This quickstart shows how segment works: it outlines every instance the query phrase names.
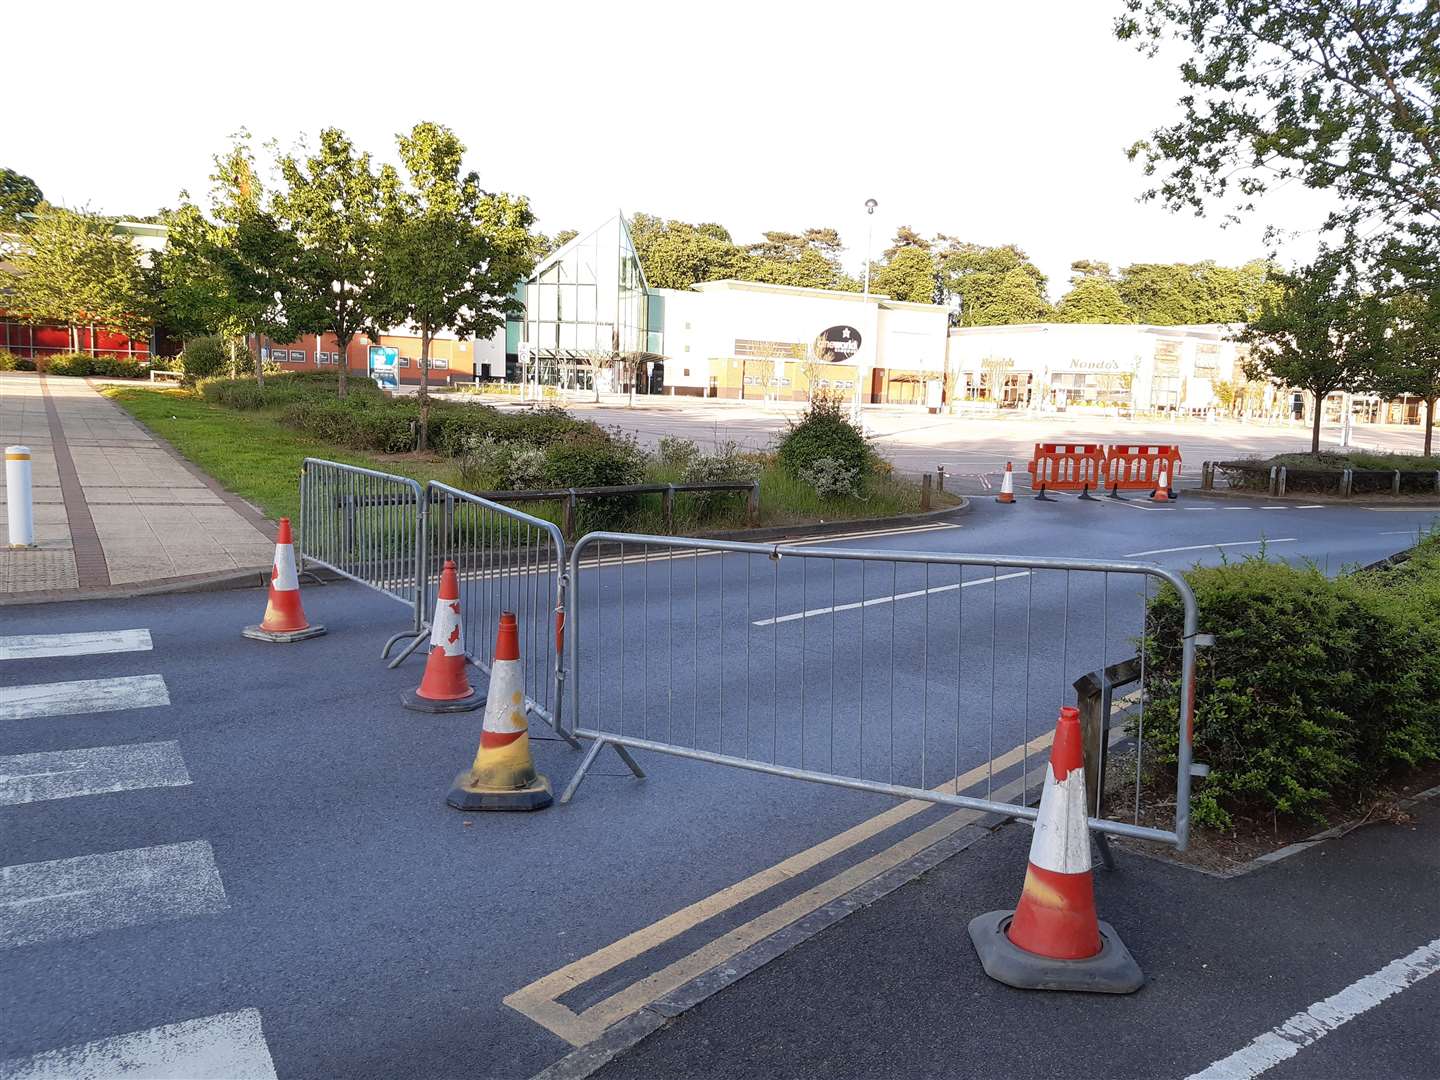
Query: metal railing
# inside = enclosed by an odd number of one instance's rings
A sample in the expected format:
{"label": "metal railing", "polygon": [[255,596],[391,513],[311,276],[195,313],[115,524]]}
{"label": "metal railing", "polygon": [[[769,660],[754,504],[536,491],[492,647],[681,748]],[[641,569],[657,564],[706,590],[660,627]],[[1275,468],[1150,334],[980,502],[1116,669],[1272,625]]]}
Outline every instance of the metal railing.
{"label": "metal railing", "polygon": [[[1126,562],[740,543],[618,533],[590,533],[573,546],[570,558],[568,732],[592,743],[561,801],[570,800],[601,749],[611,745],[638,772],[626,749],[650,751],[779,776],[1031,819],[1037,811],[1026,803],[1044,776],[1058,706],[1069,703],[1077,675],[1107,668],[1146,642],[1148,600],[1157,586],[1176,589],[1185,609],[1181,641],[1157,643],[1180,650],[1180,687],[1173,827],[1142,823],[1138,800],[1133,816],[1091,819],[1096,831],[1185,846],[1188,834],[1197,611],[1194,595],[1181,575],[1154,565]],[[1145,761],[1145,703],[1142,697],[1127,724],[1134,743],[1110,761],[1132,760],[1136,779],[1155,776]]]}
{"label": "metal railing", "polygon": [[[425,598],[419,573],[426,538],[424,493],[419,483],[412,479],[321,459],[307,458],[302,463],[298,555],[300,571],[320,566],[348,579],[371,588],[411,609],[411,628],[390,637],[380,652],[383,659],[400,640],[413,637],[410,649],[423,639],[426,628]],[[406,651],[391,664],[400,663]]]}
{"label": "metal railing", "polygon": [[563,640],[566,627],[566,600],[569,580],[564,538],[556,524],[436,481],[426,484],[427,531],[421,577],[427,610],[433,603],[444,561],[455,561],[460,589],[463,637],[467,656],[488,675],[491,669],[496,631],[502,610],[516,613],[519,625],[521,658],[528,707],[573,745],[578,745],[562,726],[565,659]]}

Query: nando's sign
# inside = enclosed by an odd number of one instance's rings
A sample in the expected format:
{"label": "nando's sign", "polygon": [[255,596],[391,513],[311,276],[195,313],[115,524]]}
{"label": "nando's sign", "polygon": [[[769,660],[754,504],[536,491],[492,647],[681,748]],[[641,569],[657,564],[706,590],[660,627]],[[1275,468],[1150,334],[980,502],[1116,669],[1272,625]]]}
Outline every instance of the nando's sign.
{"label": "nando's sign", "polygon": [[824,362],[845,362],[853,360],[858,352],[861,344],[861,335],[856,328],[847,325],[831,326],[820,333],[815,342],[814,351],[817,360]]}

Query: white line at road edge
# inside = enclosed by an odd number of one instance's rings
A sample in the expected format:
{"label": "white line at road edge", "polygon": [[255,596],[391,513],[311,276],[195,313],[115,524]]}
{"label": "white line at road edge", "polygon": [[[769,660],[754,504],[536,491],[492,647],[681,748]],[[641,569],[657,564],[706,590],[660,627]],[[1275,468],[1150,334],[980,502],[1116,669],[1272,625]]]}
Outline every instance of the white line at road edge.
{"label": "white line at road edge", "polygon": [[0,661],[19,659],[89,655],[152,650],[153,646],[148,629],[125,630],[54,634],[21,635],[0,637]]}
{"label": "white line at road edge", "polygon": [[976,579],[898,594],[883,596],[863,601],[796,612],[773,618],[752,621],[752,626],[763,627],[813,617],[858,609],[970,587],[1029,576],[1030,571],[1020,571],[1012,573]]}
{"label": "white line at road edge", "polygon": [[0,697],[0,721],[8,720],[93,713],[167,705],[170,701],[164,678],[157,674],[7,687]]}
{"label": "white line at road edge", "polygon": [[0,1062],[0,1076],[8,1080],[102,1080],[114,1077],[185,1078],[189,1080],[276,1080],[276,1072],[262,1029],[259,1010],[250,1008],[199,1018],[50,1051],[29,1057]]}
{"label": "white line at road edge", "polygon": [[177,741],[159,742],[33,753],[0,757],[0,807],[74,797],[153,788],[187,786],[191,781]]}
{"label": "white line at road edge", "polygon": [[1263,538],[1255,541],[1215,543],[1194,545],[1161,549],[1154,549],[1125,554],[1123,558],[1133,558],[1142,556],[1201,550],[1213,548],[1225,548],[1243,546],[1257,546],[1293,542],[1297,542],[1297,538],[1287,538],[1267,539]]}
{"label": "white line at road edge", "polygon": [[1289,1018],[1227,1057],[1214,1063],[1186,1080],[1252,1080],[1349,1021],[1440,970],[1440,937]]}

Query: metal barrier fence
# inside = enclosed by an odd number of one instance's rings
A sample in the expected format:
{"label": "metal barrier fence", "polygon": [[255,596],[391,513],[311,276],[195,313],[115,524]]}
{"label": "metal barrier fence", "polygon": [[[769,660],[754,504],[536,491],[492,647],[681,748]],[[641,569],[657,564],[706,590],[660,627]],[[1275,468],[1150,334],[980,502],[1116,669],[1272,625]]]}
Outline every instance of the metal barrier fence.
{"label": "metal barrier fence", "polygon": [[565,672],[563,640],[569,579],[564,538],[555,524],[434,480],[426,485],[427,531],[421,577],[426,611],[432,607],[444,561],[455,560],[460,589],[464,642],[468,657],[489,675],[496,632],[501,611],[513,611],[517,616],[528,706],[572,745],[579,745],[562,727]]}
{"label": "metal barrier fence", "polygon": [[413,638],[411,648],[422,639],[426,628],[425,600],[418,571],[423,561],[426,510],[421,485],[413,479],[320,459],[306,458],[302,464],[298,553],[300,571],[319,565],[412,608],[412,627],[389,638],[381,652],[383,659],[400,639]]}
{"label": "metal barrier fence", "polygon": [[1133,655],[1146,634],[1145,609],[1155,587],[1172,586],[1183,600],[1184,626],[1180,641],[1160,643],[1180,653],[1181,686],[1173,821],[1142,823],[1141,784],[1155,782],[1144,761],[1145,701],[1140,697],[1127,724],[1136,737],[1111,749],[1111,781],[1127,760],[1133,768],[1134,813],[1097,806],[1090,826],[1098,831],[1185,846],[1188,831],[1197,610],[1189,585],[1177,573],[1142,563],[757,544],[594,532],[576,543],[570,557],[569,733],[593,741],[561,801],[569,801],[601,749],[612,745],[638,774],[626,747],[787,777],[1033,819],[1037,811],[1024,803],[1043,779],[1058,706],[1069,703],[1075,678]]}

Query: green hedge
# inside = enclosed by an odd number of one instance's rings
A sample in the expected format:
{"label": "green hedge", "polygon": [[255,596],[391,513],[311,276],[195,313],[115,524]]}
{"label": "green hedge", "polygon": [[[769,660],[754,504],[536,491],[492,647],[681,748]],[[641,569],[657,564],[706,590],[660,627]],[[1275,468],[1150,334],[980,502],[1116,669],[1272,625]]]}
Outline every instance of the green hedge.
{"label": "green hedge", "polygon": [[844,407],[838,398],[818,394],[801,418],[792,424],[778,445],[777,454],[780,464],[792,477],[803,478],[822,458],[834,461],[855,474],[862,483],[871,470],[872,450],[862,431],[849,420]]}
{"label": "green hedge", "polygon": [[[1233,813],[1265,811],[1313,821],[1324,820],[1326,808],[1362,800],[1397,772],[1440,758],[1440,545],[1427,539],[1406,562],[1393,568],[1348,574],[1332,580],[1315,567],[1298,568],[1256,557],[1234,564],[1192,570],[1185,576],[1196,593],[1202,630],[1215,634],[1215,646],[1198,650],[1194,757],[1210,766],[1210,776],[1195,783],[1191,819],[1201,826],[1229,827]],[[1173,768],[1176,754],[1182,608],[1175,590],[1166,587],[1151,602],[1148,615],[1146,751],[1157,765]]]}
{"label": "green hedge", "polygon": [[[252,377],[207,379],[200,382],[199,390],[207,402],[232,409],[244,411],[281,406],[300,400],[337,400],[338,376],[325,372],[286,372],[266,377],[263,387]],[[352,399],[382,400],[383,394],[369,379],[351,377],[347,382],[347,396]]]}
{"label": "green hedge", "polygon": [[0,352],[0,371],[42,371],[49,375],[74,377],[141,378],[146,374],[146,366],[136,361],[106,357],[94,357],[82,354],[65,354],[42,358],[38,360],[18,357],[8,352]]}

